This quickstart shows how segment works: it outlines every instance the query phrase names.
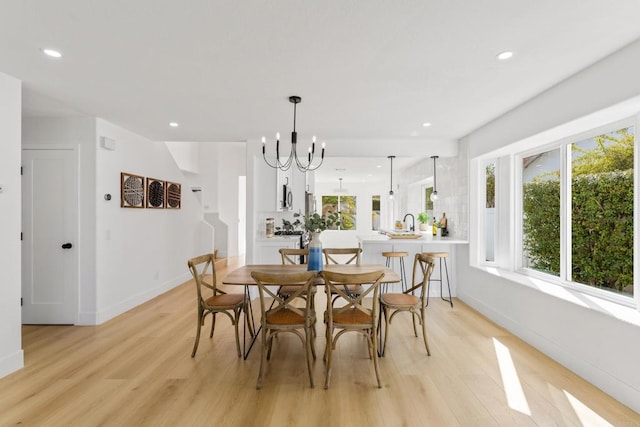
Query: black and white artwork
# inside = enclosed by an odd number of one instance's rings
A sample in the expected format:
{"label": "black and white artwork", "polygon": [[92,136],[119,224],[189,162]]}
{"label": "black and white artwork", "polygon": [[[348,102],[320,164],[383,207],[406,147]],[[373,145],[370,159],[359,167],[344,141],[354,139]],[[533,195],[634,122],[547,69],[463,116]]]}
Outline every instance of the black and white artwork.
{"label": "black and white artwork", "polygon": [[147,189],[146,193],[147,199],[146,208],[157,208],[161,209],[165,207],[165,181],[153,178],[147,177]]}
{"label": "black and white artwork", "polygon": [[121,174],[121,207],[126,208],[144,208],[145,195],[144,186],[144,177],[123,172]]}

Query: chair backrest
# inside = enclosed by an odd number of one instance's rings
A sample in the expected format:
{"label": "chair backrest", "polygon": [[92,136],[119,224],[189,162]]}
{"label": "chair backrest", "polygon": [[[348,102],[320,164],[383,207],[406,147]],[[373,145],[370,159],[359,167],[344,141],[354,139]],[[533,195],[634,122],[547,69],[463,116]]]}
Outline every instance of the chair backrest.
{"label": "chair backrest", "polygon": [[325,264],[360,264],[362,249],[358,247],[354,248],[326,248],[322,250],[325,256]]}
{"label": "chair backrest", "polygon": [[301,264],[300,259],[301,255],[304,257],[304,261],[302,264],[307,264],[309,252],[308,248],[306,249],[280,248],[279,252],[281,255],[283,265],[288,264]]}
{"label": "chair backrest", "polygon": [[214,296],[217,292],[217,284],[215,266],[215,259],[213,253],[208,253],[188,260],[188,266],[193,277],[194,277],[197,290],[198,301],[201,302],[205,299],[202,294],[203,292],[203,287],[211,289]]}
{"label": "chair backrest", "polygon": [[[309,288],[314,282],[317,276],[317,272],[313,271],[298,272],[292,273],[276,273],[256,271],[252,271],[251,276],[258,285],[263,327],[266,320],[266,312],[274,314],[282,310],[289,310],[292,312],[304,317],[304,313],[300,308],[293,304],[294,300],[309,292]],[[280,295],[277,290],[281,286],[300,286],[296,291],[285,295]],[[271,304],[271,308],[267,308],[267,303],[264,297],[273,298],[273,304]],[[311,298],[304,298],[306,301],[306,311],[310,309]]]}
{"label": "chair backrest", "polygon": [[[323,270],[321,273],[325,283],[325,288],[327,295],[327,312],[331,317],[333,313],[338,314],[350,310],[362,313],[365,317],[358,315],[352,317],[355,319],[366,319],[366,321],[361,323],[374,324],[377,322],[379,306],[378,302],[379,288],[381,281],[384,276],[384,271],[375,271],[367,273],[340,273]],[[346,285],[364,285],[364,291],[358,294],[350,293]],[[332,293],[339,298],[336,304],[344,303],[345,305],[337,307],[333,306],[331,295]],[[372,297],[372,302],[371,307],[363,304],[365,298]]]}
{"label": "chair backrest", "polygon": [[414,260],[412,286],[403,292],[406,294],[414,294],[416,290],[420,290],[420,297],[423,301],[426,296],[429,279],[433,271],[435,263],[435,259],[424,253],[417,253]]}

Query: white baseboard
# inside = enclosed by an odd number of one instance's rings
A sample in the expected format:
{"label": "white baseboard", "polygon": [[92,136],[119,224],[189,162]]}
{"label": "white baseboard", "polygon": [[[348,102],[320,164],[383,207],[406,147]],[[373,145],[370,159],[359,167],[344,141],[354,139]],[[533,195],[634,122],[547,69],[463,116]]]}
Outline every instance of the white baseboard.
{"label": "white baseboard", "polygon": [[504,328],[554,360],[633,410],[640,413],[640,391],[611,374],[575,355],[566,351],[543,336],[535,332],[513,319],[494,310],[489,306],[473,297],[461,292],[458,298],[491,320]]}
{"label": "white baseboard", "polygon": [[20,350],[12,353],[0,358],[0,378],[4,377],[10,374],[23,368],[24,366],[24,354],[22,348]]}
{"label": "white baseboard", "polygon": [[97,312],[85,312],[79,313],[78,321],[78,325],[99,325],[123,313],[160,295],[168,291],[185,282],[191,278],[191,274],[188,272],[173,279],[139,294],[131,296],[118,303],[114,304],[109,307]]}

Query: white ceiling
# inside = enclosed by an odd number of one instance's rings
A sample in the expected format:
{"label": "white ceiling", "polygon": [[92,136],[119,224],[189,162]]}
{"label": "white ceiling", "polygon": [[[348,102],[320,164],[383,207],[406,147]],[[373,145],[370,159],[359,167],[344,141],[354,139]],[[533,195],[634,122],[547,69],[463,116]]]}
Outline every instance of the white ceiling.
{"label": "white ceiling", "polygon": [[[149,138],[162,141],[251,141],[279,130],[286,141],[292,128],[293,112],[287,96],[296,94],[304,98],[298,108],[297,128],[301,142],[315,135],[327,142],[329,156],[332,147],[375,140],[391,154],[404,145],[424,144],[433,147],[455,140],[640,37],[640,0],[484,0],[407,0],[399,2],[384,0],[226,0],[92,0],[0,0],[0,70],[24,81],[24,116],[79,115],[97,116]],[[57,60],[42,55],[40,48],[56,48],[65,56]],[[516,53],[510,61],[497,61],[495,54],[510,49]],[[170,120],[181,124],[177,129],[168,127]],[[433,123],[425,129],[422,122]]]}

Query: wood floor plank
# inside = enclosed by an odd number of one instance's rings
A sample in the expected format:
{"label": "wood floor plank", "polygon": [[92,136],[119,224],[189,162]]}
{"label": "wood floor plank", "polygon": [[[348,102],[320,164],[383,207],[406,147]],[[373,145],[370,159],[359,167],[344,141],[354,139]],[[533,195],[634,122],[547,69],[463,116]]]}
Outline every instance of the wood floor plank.
{"label": "wood floor plank", "polygon": [[[0,425],[158,426],[198,425],[247,426],[340,426],[363,425],[378,426],[539,425],[578,426],[590,423],[640,426],[640,416],[456,299],[454,308],[437,298],[432,298],[426,313],[431,357],[426,354],[421,334],[415,338],[410,316],[397,316],[392,322],[386,355],[378,360],[384,387],[378,390],[372,361],[367,354],[365,338],[354,333],[341,336],[335,351],[330,390],[323,390],[325,367],[322,357],[325,341],[321,318],[327,302],[321,289],[317,294],[318,336],[315,341],[318,358],[312,365],[316,388],[309,388],[303,345],[297,337],[284,335],[276,339],[261,391],[255,389],[260,361],[259,341],[246,361],[236,355],[234,330],[227,318],[219,315],[213,339],[208,338],[211,318],[207,318],[196,357],[190,357],[196,331],[195,290],[192,280],[100,326],[23,326],[25,368],[0,380]],[[502,358],[511,364],[526,409],[509,401],[515,385],[506,383]],[[230,259],[229,270],[238,265],[239,260]],[[230,292],[243,292],[239,287],[228,287]],[[218,272],[218,281],[227,273],[224,269]]]}

